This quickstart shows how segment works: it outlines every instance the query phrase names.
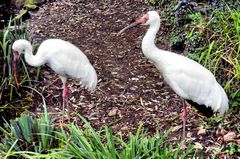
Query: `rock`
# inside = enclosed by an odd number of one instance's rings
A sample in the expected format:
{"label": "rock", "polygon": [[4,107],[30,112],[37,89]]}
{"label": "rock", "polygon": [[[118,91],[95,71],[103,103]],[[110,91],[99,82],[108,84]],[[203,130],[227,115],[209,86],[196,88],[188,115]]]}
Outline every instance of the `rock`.
{"label": "rock", "polygon": [[230,132],[226,134],[226,136],[225,134],[223,138],[225,142],[233,141],[236,137],[236,133],[234,132]]}

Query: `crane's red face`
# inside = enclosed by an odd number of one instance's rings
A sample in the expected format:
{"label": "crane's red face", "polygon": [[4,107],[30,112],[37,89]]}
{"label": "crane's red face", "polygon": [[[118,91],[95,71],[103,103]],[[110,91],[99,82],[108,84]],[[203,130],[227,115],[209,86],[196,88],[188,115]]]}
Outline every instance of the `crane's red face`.
{"label": "crane's red face", "polygon": [[17,79],[17,61],[18,61],[20,57],[20,53],[19,55],[18,51],[13,50],[13,59],[14,57],[13,62],[13,68],[14,78],[17,86],[19,86],[19,83]]}
{"label": "crane's red face", "polygon": [[134,22],[129,25],[121,30],[118,34],[120,34],[126,30],[133,27],[141,24],[143,25],[148,21],[149,17],[149,16],[150,15],[146,14],[143,16],[139,19],[138,19]]}

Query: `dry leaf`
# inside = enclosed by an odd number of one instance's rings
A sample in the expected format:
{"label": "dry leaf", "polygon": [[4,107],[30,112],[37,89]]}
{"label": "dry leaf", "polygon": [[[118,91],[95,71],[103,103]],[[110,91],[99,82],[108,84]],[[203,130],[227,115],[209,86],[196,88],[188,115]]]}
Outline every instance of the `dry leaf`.
{"label": "dry leaf", "polygon": [[199,127],[199,129],[197,133],[197,135],[205,135],[206,133],[206,129],[202,128],[204,127],[203,126]]}
{"label": "dry leaf", "polygon": [[186,134],[187,138],[191,138],[192,137],[192,133],[191,132],[187,132],[187,136]]}
{"label": "dry leaf", "polygon": [[203,147],[202,144],[198,142],[196,142],[193,147],[193,148],[197,149],[201,149],[202,151]]}
{"label": "dry leaf", "polygon": [[238,145],[240,145],[240,139],[237,140]]}
{"label": "dry leaf", "polygon": [[127,126],[123,126],[121,129],[121,131],[129,131],[129,127]]}
{"label": "dry leaf", "polygon": [[225,134],[223,138],[225,142],[233,141],[236,136],[236,133],[234,132],[230,132],[226,134],[226,136]]}
{"label": "dry leaf", "polygon": [[172,132],[175,132],[182,128],[182,125],[179,125],[175,126],[172,130]]}
{"label": "dry leaf", "polygon": [[113,116],[117,115],[118,108],[117,110],[117,108],[113,108],[108,114],[108,116]]}

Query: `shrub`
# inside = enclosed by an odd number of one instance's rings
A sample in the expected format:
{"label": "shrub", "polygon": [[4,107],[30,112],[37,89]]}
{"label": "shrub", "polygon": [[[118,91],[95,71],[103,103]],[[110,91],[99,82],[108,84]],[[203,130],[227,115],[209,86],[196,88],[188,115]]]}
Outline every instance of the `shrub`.
{"label": "shrub", "polygon": [[[194,41],[200,46],[195,49],[194,53],[188,56],[192,58],[203,64],[207,68],[211,70],[214,73],[218,80],[224,87],[232,102],[231,107],[240,107],[240,59],[240,8],[236,8],[230,9],[229,7],[227,11],[223,11],[219,9],[215,9],[210,17],[206,18],[198,14],[197,21],[193,20],[193,23],[191,24],[192,30],[189,34],[188,44]],[[194,40],[195,36],[199,39],[203,39],[200,44]]]}
{"label": "shrub", "polygon": [[[14,21],[10,20],[8,25],[0,34],[1,34],[0,45],[0,78],[1,82],[0,89],[0,99],[9,97],[10,101],[13,97],[13,94],[19,94],[18,90],[17,92],[17,87],[13,77],[13,60],[12,51],[11,47],[14,41],[21,38],[21,39],[25,39],[29,40],[29,36],[27,28],[27,26],[20,21],[20,25],[16,25],[17,21],[15,19]],[[21,59],[21,64],[18,70],[22,72],[20,77],[22,77],[21,83],[23,83],[30,80],[28,70],[24,62]],[[10,25],[14,22],[14,26]],[[32,83],[28,82],[29,86]]]}
{"label": "shrub", "polygon": [[28,115],[22,115],[9,123],[10,124],[5,123],[5,128],[1,128],[3,135],[0,144],[0,156],[7,158],[52,158],[80,158],[103,159],[108,159],[145,158],[150,158],[154,159],[163,158],[185,158],[194,156],[194,149],[189,147],[184,151],[181,150],[181,143],[175,150],[172,144],[166,144],[167,138],[172,129],[169,129],[165,134],[159,133],[152,137],[148,136],[146,131],[140,125],[135,135],[129,133],[128,139],[124,139],[120,136],[114,135],[110,128],[106,127],[102,130],[96,132],[84,118],[80,116],[86,127],[83,129],[73,123],[67,124],[65,128],[61,127],[54,130],[51,124],[48,113],[45,111],[44,115],[39,118],[34,118]]}

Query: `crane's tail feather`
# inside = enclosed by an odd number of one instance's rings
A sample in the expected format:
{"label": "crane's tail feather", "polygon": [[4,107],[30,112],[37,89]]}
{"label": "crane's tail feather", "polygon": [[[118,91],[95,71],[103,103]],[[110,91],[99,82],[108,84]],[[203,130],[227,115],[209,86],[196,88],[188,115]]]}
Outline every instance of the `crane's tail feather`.
{"label": "crane's tail feather", "polygon": [[86,65],[84,69],[84,72],[81,72],[81,76],[79,77],[80,81],[80,83],[82,86],[83,87],[87,89],[92,92],[95,90],[97,83],[97,75],[95,70],[92,65],[88,64],[90,65]]}
{"label": "crane's tail feather", "polygon": [[[203,95],[201,97],[195,98],[198,100],[187,99],[194,101],[196,106],[206,107],[206,109],[212,108],[211,109],[215,112],[219,112],[220,114],[224,114],[228,109],[228,98],[224,90],[220,85],[220,84],[216,82],[216,84],[212,87],[211,91],[205,91],[206,90],[208,90],[208,88],[200,89],[203,90],[204,90]],[[190,102],[188,102],[192,105],[194,105],[194,103]],[[207,110],[202,110],[205,111]],[[202,107],[201,109],[203,109]],[[207,114],[206,116],[208,116]]]}
{"label": "crane's tail feather", "polygon": [[228,103],[228,98],[223,88],[218,84],[219,90],[220,88],[221,95],[220,99],[221,97],[221,105],[218,110],[218,111],[220,114],[224,114],[228,109],[229,108]]}
{"label": "crane's tail feather", "polygon": [[224,114],[228,109],[229,105],[228,107],[228,98],[224,90],[219,83],[216,83],[215,89],[212,97],[211,97],[213,101],[212,105],[211,103],[213,109],[215,112],[219,112],[220,114]]}

